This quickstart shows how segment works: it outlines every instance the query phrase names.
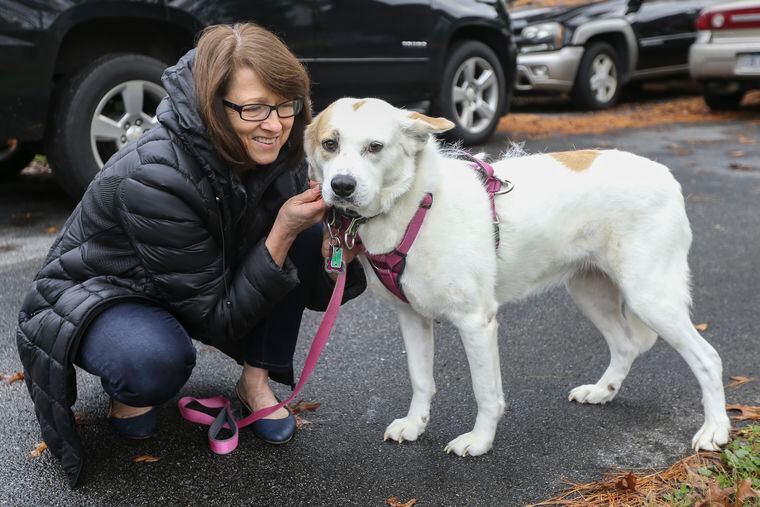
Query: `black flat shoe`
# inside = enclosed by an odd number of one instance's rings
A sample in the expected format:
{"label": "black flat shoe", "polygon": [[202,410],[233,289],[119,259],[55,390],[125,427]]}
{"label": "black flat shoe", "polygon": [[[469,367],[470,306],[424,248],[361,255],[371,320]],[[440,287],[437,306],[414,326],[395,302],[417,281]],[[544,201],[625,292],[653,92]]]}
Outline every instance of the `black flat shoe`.
{"label": "black flat shoe", "polygon": [[157,427],[157,412],[154,406],[147,412],[138,416],[126,418],[119,418],[108,415],[108,421],[117,433],[126,438],[140,440],[150,438],[156,433]]}
{"label": "black flat shoe", "polygon": [[[286,418],[276,419],[260,419],[256,421],[251,425],[255,435],[266,442],[272,444],[277,445],[286,443],[292,439],[296,429],[296,419],[289,407],[286,405],[285,407],[289,414]],[[243,417],[248,416],[252,411],[245,401],[236,386],[235,392],[243,408]]]}

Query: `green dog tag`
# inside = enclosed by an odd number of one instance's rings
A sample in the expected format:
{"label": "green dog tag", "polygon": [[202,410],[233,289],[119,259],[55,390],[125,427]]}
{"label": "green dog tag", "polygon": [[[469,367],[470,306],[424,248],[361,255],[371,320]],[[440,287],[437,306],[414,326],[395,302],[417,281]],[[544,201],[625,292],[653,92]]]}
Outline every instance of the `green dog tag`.
{"label": "green dog tag", "polygon": [[342,267],[343,263],[343,251],[342,247],[338,246],[332,248],[332,254],[331,258],[330,263],[331,268],[338,270]]}

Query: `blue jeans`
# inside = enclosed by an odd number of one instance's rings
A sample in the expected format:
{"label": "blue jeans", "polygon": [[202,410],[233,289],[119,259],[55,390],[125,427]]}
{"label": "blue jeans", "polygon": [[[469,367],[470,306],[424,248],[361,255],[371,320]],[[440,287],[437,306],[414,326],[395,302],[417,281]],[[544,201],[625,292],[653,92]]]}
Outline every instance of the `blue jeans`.
{"label": "blue jeans", "polygon": [[[86,371],[100,377],[104,389],[111,398],[134,407],[161,405],[176,395],[188,379],[195,364],[196,352],[190,337],[179,321],[163,308],[142,303],[126,302],[111,306],[98,315],[84,332],[74,363]],[[269,370],[270,379],[293,387],[293,373],[292,360],[309,288],[322,277],[323,261],[321,255],[322,228],[317,225],[301,233],[292,246],[288,255],[298,269],[300,283],[264,318],[257,324],[250,336],[244,359],[247,364]]]}

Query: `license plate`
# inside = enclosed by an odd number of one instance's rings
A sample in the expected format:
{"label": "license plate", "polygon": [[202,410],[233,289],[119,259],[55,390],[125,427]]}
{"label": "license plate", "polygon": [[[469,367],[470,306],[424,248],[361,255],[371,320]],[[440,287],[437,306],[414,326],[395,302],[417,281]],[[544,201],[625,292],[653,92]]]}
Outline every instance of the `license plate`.
{"label": "license plate", "polygon": [[739,73],[760,73],[760,53],[749,53],[747,54],[743,54],[737,55],[736,72]]}

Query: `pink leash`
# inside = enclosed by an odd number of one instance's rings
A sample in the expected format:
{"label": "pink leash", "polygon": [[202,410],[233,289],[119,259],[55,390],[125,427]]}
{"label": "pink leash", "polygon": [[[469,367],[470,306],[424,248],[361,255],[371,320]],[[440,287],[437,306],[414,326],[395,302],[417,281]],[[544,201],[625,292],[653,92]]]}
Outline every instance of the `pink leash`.
{"label": "pink leash", "polygon": [[[233,451],[238,445],[238,430],[251,424],[256,421],[269,415],[292,401],[299,393],[310,377],[327,342],[338,312],[343,296],[345,285],[347,269],[343,269],[339,275],[325,314],[313,340],[298,382],[290,397],[276,405],[259,410],[240,420],[236,420],[232,413],[230,400],[223,396],[202,399],[187,396],[179,399],[178,406],[181,415],[186,421],[209,426],[208,439],[210,449],[217,454],[227,454]],[[207,408],[213,409],[217,408],[221,409],[215,417],[200,411],[187,407],[193,401]],[[232,435],[221,440],[218,436],[222,429],[228,429],[232,431]]]}

